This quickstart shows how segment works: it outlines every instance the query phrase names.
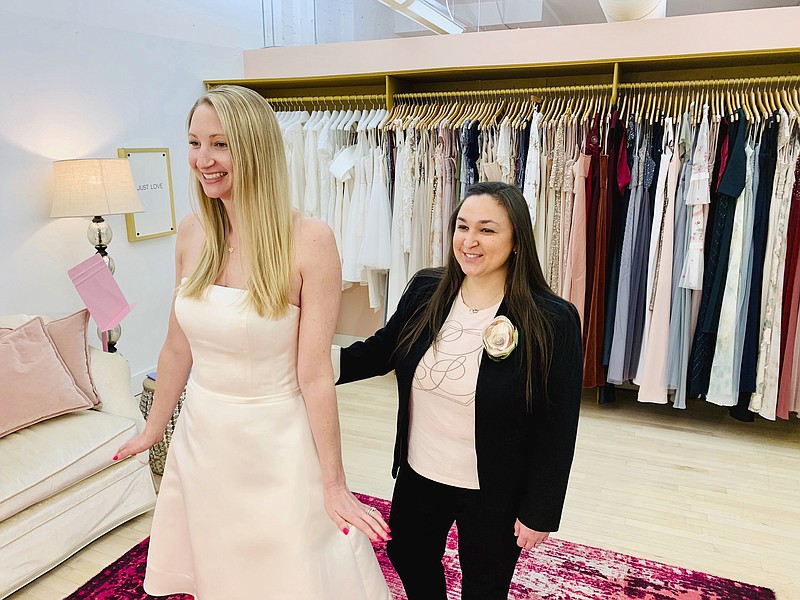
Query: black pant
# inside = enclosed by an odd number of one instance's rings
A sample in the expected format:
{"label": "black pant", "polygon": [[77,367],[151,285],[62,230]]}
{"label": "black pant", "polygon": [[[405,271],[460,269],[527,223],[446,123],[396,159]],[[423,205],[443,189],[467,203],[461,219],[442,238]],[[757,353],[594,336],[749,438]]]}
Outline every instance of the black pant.
{"label": "black pant", "polygon": [[487,508],[482,501],[480,491],[454,487],[432,481],[416,473],[406,464],[401,467],[395,485],[389,522],[393,539],[387,544],[387,553],[403,583],[409,600],[446,600],[446,584],[442,562],[447,536],[453,522],[457,523],[459,542],[459,557],[462,573],[462,600],[506,600],[520,550],[514,534],[516,515],[508,511],[498,511]]}

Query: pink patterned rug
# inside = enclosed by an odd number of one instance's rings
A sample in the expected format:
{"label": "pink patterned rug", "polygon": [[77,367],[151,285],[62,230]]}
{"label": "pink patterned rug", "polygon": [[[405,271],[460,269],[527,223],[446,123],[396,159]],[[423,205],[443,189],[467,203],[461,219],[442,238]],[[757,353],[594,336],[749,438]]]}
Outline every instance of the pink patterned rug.
{"label": "pink patterned rug", "polygon": [[[512,600],[775,600],[775,593],[769,589],[601,549],[551,538],[535,552],[522,552],[509,596]],[[156,600],[144,592],[142,585],[145,570],[148,540],[144,540],[64,600]],[[457,552],[457,534],[454,528],[450,533],[443,562],[446,568],[449,600],[460,599],[461,583]],[[375,545],[375,552],[395,600],[407,600],[402,586],[386,555],[384,545]],[[361,501],[378,507],[388,520],[389,501],[358,494]],[[191,600],[187,594],[164,597],[170,600]]]}

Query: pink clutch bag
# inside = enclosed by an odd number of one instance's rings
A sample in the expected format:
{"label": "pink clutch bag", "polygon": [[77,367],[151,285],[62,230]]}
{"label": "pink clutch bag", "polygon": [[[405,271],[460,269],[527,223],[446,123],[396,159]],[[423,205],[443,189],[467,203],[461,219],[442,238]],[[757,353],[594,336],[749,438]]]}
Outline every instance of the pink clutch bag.
{"label": "pink clutch bag", "polygon": [[77,291],[100,330],[104,332],[114,328],[118,324],[129,314],[133,307],[126,300],[115,279],[100,255],[96,254],[67,271]]}

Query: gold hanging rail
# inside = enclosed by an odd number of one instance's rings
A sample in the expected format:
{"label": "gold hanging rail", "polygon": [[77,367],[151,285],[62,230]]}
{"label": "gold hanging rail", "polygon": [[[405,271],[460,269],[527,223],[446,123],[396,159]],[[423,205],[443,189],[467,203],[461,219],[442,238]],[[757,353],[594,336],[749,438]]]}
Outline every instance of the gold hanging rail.
{"label": "gold hanging rail", "polygon": [[[698,123],[701,117],[701,107],[708,106],[715,116],[730,115],[735,120],[739,118],[735,110],[741,108],[746,119],[758,123],[766,119],[780,107],[784,107],[788,112],[800,112],[800,75],[775,76],[676,81],[630,82],[617,85],[622,99],[621,112],[626,116],[633,114],[638,119],[644,118],[652,122],[661,115],[668,114],[674,117],[683,113],[685,107],[690,113],[691,122]],[[775,119],[781,120],[778,114]]]}
{"label": "gold hanging rail", "polygon": [[594,84],[592,85],[582,85],[524,88],[444,91],[438,92],[417,92],[397,93],[393,95],[394,101],[421,100],[453,100],[475,98],[483,98],[495,96],[509,96],[532,95],[553,94],[575,92],[612,91],[612,84]]}
{"label": "gold hanging rail", "polygon": [[324,103],[328,102],[337,103],[372,102],[381,102],[386,100],[386,94],[361,94],[357,95],[301,96],[264,98],[271,104],[287,104]]}
{"label": "gold hanging rail", "polygon": [[800,75],[791,75],[789,76],[780,76],[722,79],[693,80],[681,81],[665,81],[622,83],[618,84],[619,90],[635,90],[652,89],[673,88],[678,89],[683,88],[706,87],[742,86],[761,85],[777,85],[793,83],[800,83]]}

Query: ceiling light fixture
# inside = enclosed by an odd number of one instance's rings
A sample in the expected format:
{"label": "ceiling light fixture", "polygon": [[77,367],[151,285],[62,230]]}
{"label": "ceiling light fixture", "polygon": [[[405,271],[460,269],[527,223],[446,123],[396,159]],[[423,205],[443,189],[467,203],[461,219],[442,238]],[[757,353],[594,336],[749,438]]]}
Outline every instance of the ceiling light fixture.
{"label": "ceiling light fixture", "polygon": [[608,22],[637,20],[661,18],[666,17],[666,8],[667,0],[598,0]]}
{"label": "ceiling light fixture", "polygon": [[441,12],[433,5],[423,0],[378,0],[383,4],[400,13],[426,28],[439,34],[455,34],[464,32],[465,27],[453,19],[448,15]]}

